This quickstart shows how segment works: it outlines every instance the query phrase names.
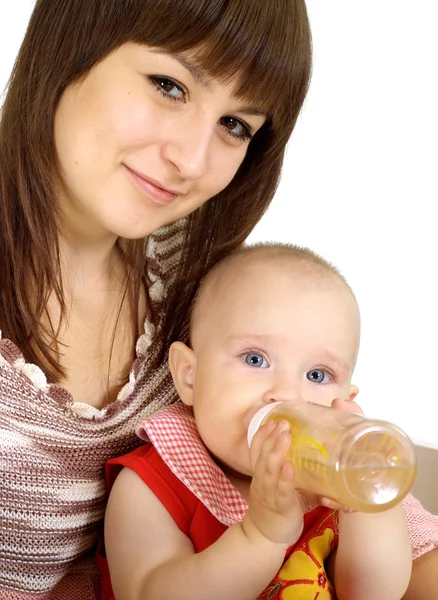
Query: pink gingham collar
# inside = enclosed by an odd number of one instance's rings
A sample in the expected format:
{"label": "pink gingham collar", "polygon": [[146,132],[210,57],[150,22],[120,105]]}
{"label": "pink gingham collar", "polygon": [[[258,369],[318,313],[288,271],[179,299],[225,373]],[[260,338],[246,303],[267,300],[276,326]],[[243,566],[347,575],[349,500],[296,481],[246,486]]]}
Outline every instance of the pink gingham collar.
{"label": "pink gingham collar", "polygon": [[180,402],[159,411],[136,427],[136,433],[142,439],[152,443],[163,460],[175,475],[207,508],[221,523],[230,526],[241,521],[248,508],[247,503],[213,460],[198,434],[192,410]]}

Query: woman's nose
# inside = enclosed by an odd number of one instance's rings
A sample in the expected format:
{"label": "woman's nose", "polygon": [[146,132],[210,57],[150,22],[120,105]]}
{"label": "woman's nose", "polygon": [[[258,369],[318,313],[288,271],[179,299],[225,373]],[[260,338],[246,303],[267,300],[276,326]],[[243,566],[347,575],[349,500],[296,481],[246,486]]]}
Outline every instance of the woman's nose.
{"label": "woman's nose", "polygon": [[165,143],[162,150],[164,159],[171,164],[181,178],[185,180],[193,180],[198,179],[207,172],[208,166],[208,157],[214,133],[214,126],[206,121],[194,120],[191,121],[183,117],[180,122],[173,132],[169,132],[170,140]]}

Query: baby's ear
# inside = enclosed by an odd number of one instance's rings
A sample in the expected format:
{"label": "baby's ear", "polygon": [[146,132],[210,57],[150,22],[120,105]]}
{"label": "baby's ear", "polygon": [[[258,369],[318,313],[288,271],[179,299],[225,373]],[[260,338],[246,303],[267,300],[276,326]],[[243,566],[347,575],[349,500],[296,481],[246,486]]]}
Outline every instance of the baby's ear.
{"label": "baby's ear", "polygon": [[181,342],[174,342],[171,346],[169,352],[169,367],[176,390],[182,402],[189,406],[193,406],[193,387],[196,368],[196,359],[194,351]]}
{"label": "baby's ear", "polygon": [[359,392],[359,390],[357,386],[353,385],[350,386],[350,391],[349,400],[351,401],[355,399]]}

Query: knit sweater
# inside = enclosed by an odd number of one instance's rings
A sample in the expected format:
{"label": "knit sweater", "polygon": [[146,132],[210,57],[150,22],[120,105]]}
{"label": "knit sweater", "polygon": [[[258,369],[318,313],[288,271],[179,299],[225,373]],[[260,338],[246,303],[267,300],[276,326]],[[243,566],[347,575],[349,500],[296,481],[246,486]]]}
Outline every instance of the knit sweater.
{"label": "knit sweater", "polygon": [[[147,319],[144,332],[136,344],[136,359],[132,366],[129,381],[120,392],[116,401],[99,410],[87,404],[75,402],[69,393],[59,385],[48,385],[42,370],[25,362],[21,353],[9,340],[0,338],[0,599],[8,600],[97,600],[99,596],[99,579],[94,559],[95,547],[102,524],[106,500],[104,465],[109,458],[125,454],[142,443],[135,433],[135,425],[158,409],[175,401],[176,397],[167,364],[155,368],[151,365],[155,350],[153,325]],[[180,222],[159,230],[149,238],[147,243],[149,292],[156,313],[160,313],[167,283],[177,267],[182,243],[184,222]]]}

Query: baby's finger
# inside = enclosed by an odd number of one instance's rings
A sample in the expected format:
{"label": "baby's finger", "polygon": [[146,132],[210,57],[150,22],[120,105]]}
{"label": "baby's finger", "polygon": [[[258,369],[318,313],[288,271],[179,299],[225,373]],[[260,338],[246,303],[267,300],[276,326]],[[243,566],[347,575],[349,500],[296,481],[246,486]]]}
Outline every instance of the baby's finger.
{"label": "baby's finger", "polygon": [[281,468],[284,462],[287,450],[290,444],[291,438],[290,434],[287,430],[290,424],[281,421],[265,439],[261,447],[259,455],[254,468],[254,478],[263,488],[265,493],[269,493],[277,484]]}
{"label": "baby's finger", "polygon": [[291,539],[298,539],[302,532],[304,524],[303,516],[304,512],[302,498],[295,488],[294,483],[294,469],[292,465],[289,461],[284,461],[280,470],[276,490],[276,507],[279,513],[288,515],[288,520],[289,528],[294,527],[294,532],[291,528]]}
{"label": "baby's finger", "polygon": [[352,400],[345,400],[337,398],[333,400],[331,406],[338,409],[346,412],[350,412],[356,414],[363,414],[362,410],[358,404]]}
{"label": "baby's finger", "polygon": [[277,434],[275,441],[271,447],[267,444],[262,448],[261,458],[264,465],[264,467],[267,474],[278,480],[283,465],[285,461],[287,450],[291,442],[291,434],[286,430],[282,426],[281,422],[277,427],[277,431],[272,432]]}
{"label": "baby's finger", "polygon": [[319,503],[324,506],[335,510],[340,510],[343,512],[347,513],[356,512],[355,510],[349,507],[342,505],[339,503],[329,498],[322,497],[319,499]]}
{"label": "baby's finger", "polygon": [[276,421],[270,421],[258,429],[255,434],[252,440],[250,447],[250,462],[254,472],[256,462],[260,455],[261,449],[266,439],[273,431],[276,427]]}
{"label": "baby's finger", "polygon": [[289,505],[291,502],[291,498],[295,498],[298,507],[302,507],[294,485],[294,470],[293,466],[290,462],[283,459],[279,472],[277,484],[277,494],[279,502],[287,501]]}

